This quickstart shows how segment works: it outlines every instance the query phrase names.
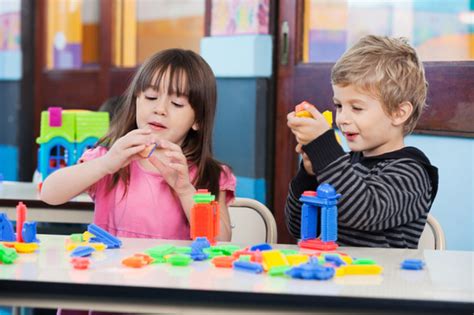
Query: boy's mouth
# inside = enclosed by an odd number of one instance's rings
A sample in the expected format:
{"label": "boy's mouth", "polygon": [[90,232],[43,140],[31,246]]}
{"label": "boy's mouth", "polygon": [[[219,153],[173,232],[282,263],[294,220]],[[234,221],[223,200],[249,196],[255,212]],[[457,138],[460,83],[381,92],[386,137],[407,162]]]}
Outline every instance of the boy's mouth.
{"label": "boy's mouth", "polygon": [[358,135],[358,133],[356,133],[344,132],[343,134],[348,141],[354,141]]}

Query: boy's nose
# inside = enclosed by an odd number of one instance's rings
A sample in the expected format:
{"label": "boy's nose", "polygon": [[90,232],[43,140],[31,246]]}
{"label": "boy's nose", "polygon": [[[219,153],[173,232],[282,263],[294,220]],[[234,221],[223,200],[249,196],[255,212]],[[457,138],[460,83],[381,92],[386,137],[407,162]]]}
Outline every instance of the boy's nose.
{"label": "boy's nose", "polygon": [[336,125],[339,125],[348,124],[350,120],[349,114],[343,109],[342,109],[337,112],[336,113]]}

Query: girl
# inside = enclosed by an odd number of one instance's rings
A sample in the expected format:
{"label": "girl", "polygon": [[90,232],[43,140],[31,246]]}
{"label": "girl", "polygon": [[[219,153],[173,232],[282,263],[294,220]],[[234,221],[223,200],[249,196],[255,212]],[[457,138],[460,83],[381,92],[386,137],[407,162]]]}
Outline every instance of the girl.
{"label": "girl", "polygon": [[[190,213],[196,188],[206,188],[219,200],[221,214],[218,240],[229,241],[231,237],[230,222],[227,206],[234,196],[235,178],[231,170],[212,158],[212,132],[216,106],[216,83],[212,70],[202,57],[191,51],[176,49],[170,49],[155,54],[140,67],[126,93],[124,102],[120,108],[107,135],[98,142],[98,146],[85,152],[77,165],[61,169],[53,173],[44,181],[40,199],[50,204],[56,205],[66,202],[87,189],[95,203],[94,223],[116,236],[141,238],[190,239],[189,223]],[[152,143],[156,143],[157,148],[147,160],[138,154]]]}

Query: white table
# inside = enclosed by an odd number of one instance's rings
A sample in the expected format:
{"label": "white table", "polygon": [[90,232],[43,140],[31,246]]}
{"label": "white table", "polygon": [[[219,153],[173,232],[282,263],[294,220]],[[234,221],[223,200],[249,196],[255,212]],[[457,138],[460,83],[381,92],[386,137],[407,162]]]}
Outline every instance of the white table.
{"label": "white table", "polygon": [[89,195],[83,194],[60,206],[52,206],[47,204],[40,200],[37,185],[33,183],[21,182],[13,182],[5,181],[0,184],[0,212],[6,212],[9,219],[16,220],[16,206],[20,200],[27,205],[28,211],[27,221],[31,221],[55,223],[91,223],[93,219],[93,213],[94,205]]}
{"label": "white table", "polygon": [[[157,264],[138,269],[127,268],[120,264],[123,258],[160,244],[186,245],[190,242],[135,239],[123,239],[123,248],[99,253],[93,257],[90,270],[74,270],[69,262],[69,256],[64,247],[65,236],[41,235],[41,247],[38,253],[21,255],[14,265],[0,265],[0,305],[53,308],[90,309],[129,312],[192,313],[236,313],[246,310],[276,313],[303,313],[328,310],[393,312],[422,311],[450,314],[455,311],[467,311],[471,314],[474,309],[473,280],[473,252],[390,249],[343,248],[342,251],[354,257],[375,259],[384,269],[383,275],[373,276],[347,276],[325,281],[314,281],[271,277],[265,274],[258,275],[227,269],[215,268],[209,261],[195,262],[187,267],[174,267],[167,264]],[[426,270],[418,271],[400,270],[399,263],[406,258],[419,258],[426,262]],[[287,245],[278,247],[292,248],[296,247]]]}

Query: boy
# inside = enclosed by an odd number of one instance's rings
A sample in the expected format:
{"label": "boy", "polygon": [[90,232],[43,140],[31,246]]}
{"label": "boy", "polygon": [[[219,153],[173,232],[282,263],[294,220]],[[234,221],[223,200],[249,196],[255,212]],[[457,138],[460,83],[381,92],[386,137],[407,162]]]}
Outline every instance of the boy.
{"label": "boy", "polygon": [[294,237],[300,238],[301,203],[299,199],[304,190],[315,190],[320,183],[330,183],[342,196],[338,204],[338,244],[346,246],[417,248],[420,236],[423,231],[429,211],[437,192],[438,182],[437,168],[431,165],[427,157],[419,149],[404,146],[404,137],[413,130],[426,104],[427,85],[422,64],[415,51],[405,40],[376,36],[366,36],[345,53],[332,69],[331,77],[336,111],[336,124],[346,139],[351,152],[346,155],[336,140],[334,133],[321,114],[314,107],[306,105],[305,109],[312,114],[312,118],[296,117],[294,111],[288,114],[288,125],[294,134],[298,143],[296,151],[302,154],[303,161],[297,174],[291,183],[285,209],[287,227]]}

